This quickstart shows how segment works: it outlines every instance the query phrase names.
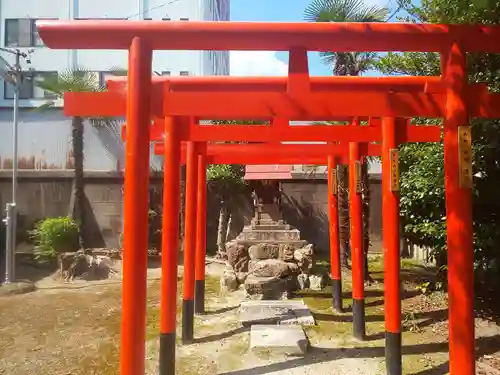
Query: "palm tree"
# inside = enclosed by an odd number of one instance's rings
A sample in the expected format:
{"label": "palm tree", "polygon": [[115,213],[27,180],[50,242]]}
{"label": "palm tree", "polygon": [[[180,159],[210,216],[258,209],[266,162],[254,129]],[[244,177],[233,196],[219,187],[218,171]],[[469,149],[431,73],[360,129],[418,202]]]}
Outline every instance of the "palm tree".
{"label": "palm tree", "polygon": [[[305,20],[311,22],[385,22],[389,14],[388,8],[383,7],[366,5],[363,0],[314,0],[304,11]],[[332,74],[339,76],[357,76],[374,67],[378,55],[371,52],[321,52],[322,61],[332,67]],[[339,238],[341,250],[341,263],[343,267],[347,267],[347,258],[349,243],[349,224],[347,190],[348,175],[346,166],[338,166],[337,176],[338,180],[339,229]],[[367,256],[369,244],[369,189],[365,187],[363,195],[364,247],[365,256]],[[362,179],[367,187],[368,175],[368,169],[365,165],[362,169]],[[365,277],[367,272],[365,269]]]}
{"label": "palm tree", "polygon": [[[73,189],[73,204],[72,216],[78,224],[80,233],[80,246],[84,248],[88,247],[88,235],[86,219],[86,200],[84,186],[84,118],[76,116],[72,118],[72,161],[71,163],[74,170]],[[77,68],[63,71],[56,75],[48,77],[41,81],[37,82],[38,87],[51,94],[54,99],[43,104],[37,109],[43,109],[54,108],[58,102],[63,98],[65,92],[97,92],[106,90],[101,86],[98,74],[85,69]],[[93,126],[109,126],[116,122],[115,120],[107,118],[91,118],[90,121]],[[116,75],[128,75],[126,70],[114,68],[109,71],[109,74]]]}

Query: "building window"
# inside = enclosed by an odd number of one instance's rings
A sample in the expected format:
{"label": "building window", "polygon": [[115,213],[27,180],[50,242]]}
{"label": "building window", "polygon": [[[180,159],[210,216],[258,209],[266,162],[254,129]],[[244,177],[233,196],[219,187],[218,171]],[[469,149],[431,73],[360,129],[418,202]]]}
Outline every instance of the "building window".
{"label": "building window", "polygon": [[44,45],[38,34],[36,27],[36,19],[31,19],[28,18],[24,19],[5,19],[5,47],[40,47]]}
{"label": "building window", "polygon": [[162,71],[161,74],[163,76],[170,76],[171,74],[171,72],[169,71]]}
{"label": "building window", "polygon": [[102,87],[106,87],[106,81],[108,77],[116,77],[116,75],[107,71],[100,71],[102,72],[97,72],[99,80],[99,86]]}
{"label": "building window", "polygon": [[145,21],[151,21],[154,19],[150,18],[144,18]]}
{"label": "building window", "polygon": [[180,21],[189,21],[189,18],[180,18]]}
{"label": "building window", "polygon": [[[19,87],[19,99],[53,99],[57,97],[54,93],[44,90],[38,86],[38,83],[47,79],[55,78],[58,72],[23,72],[21,85]],[[10,100],[14,98],[14,87],[10,84],[4,81],[4,98]]]}
{"label": "building window", "polygon": [[161,19],[164,21],[169,21],[172,19],[168,17],[166,17]]}
{"label": "building window", "polygon": [[188,76],[189,74],[189,72],[187,71],[180,71],[180,75],[183,76]]}

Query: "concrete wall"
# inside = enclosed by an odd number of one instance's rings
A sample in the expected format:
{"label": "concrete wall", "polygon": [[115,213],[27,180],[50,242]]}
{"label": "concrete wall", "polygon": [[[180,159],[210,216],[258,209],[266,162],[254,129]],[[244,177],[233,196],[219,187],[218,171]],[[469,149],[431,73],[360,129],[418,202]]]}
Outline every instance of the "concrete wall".
{"label": "concrete wall", "polygon": [[[72,182],[73,172],[69,170],[21,170],[19,178],[18,199],[19,223],[18,227],[21,240],[26,231],[31,228],[34,222],[45,217],[66,216],[72,212]],[[122,230],[123,218],[123,176],[121,172],[92,171],[85,174],[85,190],[88,201],[87,220],[94,247],[117,247]],[[285,195],[283,212],[285,220],[300,230],[303,238],[312,243],[320,250],[327,251],[329,245],[327,207],[327,186],[325,181],[319,180],[298,181],[282,183]],[[234,238],[251,219],[254,214],[249,194],[234,197],[230,238]],[[380,251],[381,225],[381,206],[380,181],[372,178],[371,225],[372,251]],[[220,203],[210,190],[207,201],[207,248],[215,251],[220,207]],[[10,171],[0,171],[0,204],[2,209],[11,198],[11,188]],[[162,175],[156,175],[151,178],[151,188],[161,193],[155,200],[161,202]]]}
{"label": "concrete wall", "polygon": [[[29,170],[21,170],[19,176],[18,194],[17,198],[18,208],[18,235],[20,241],[25,239],[27,230],[31,229],[34,223],[43,218],[69,215],[72,211],[72,186],[73,170],[47,170],[43,171]],[[118,247],[123,223],[123,174],[119,172],[94,171],[85,173],[85,191],[88,203],[87,217],[92,247]],[[209,191],[207,199],[207,248],[215,251],[220,207],[220,203],[213,193]],[[233,238],[242,230],[243,226],[249,223],[253,214],[251,202],[247,195],[234,198],[239,204],[232,209],[233,217],[230,234]],[[11,201],[11,176],[10,171],[0,171],[0,207],[4,208],[6,204]],[[158,174],[151,178],[150,189],[159,192],[154,201],[161,202],[162,176]]]}
{"label": "concrete wall", "polygon": [[[324,180],[313,180],[303,181],[282,182],[282,188],[285,195],[283,213],[286,221],[294,226],[301,231],[301,237],[309,242],[314,243],[315,247],[325,252],[329,247],[328,210],[327,195],[327,182]],[[370,227],[371,245],[370,251],[375,252],[382,252],[381,238],[382,234],[381,211],[381,185],[380,180],[376,177],[372,177],[370,189],[371,195]]]}
{"label": "concrete wall", "polygon": [[[31,109],[24,109],[19,112],[19,168],[26,169],[72,169],[71,118],[65,117],[60,109],[56,109],[43,111]],[[95,128],[87,120],[84,125],[84,168],[88,171],[118,171],[123,170],[125,163],[125,146],[122,140],[121,133],[122,124],[119,120],[104,127]],[[10,169],[12,165],[12,111],[7,109],[0,109],[0,169]],[[151,153],[151,165],[153,169],[159,169],[161,165],[161,158]]]}

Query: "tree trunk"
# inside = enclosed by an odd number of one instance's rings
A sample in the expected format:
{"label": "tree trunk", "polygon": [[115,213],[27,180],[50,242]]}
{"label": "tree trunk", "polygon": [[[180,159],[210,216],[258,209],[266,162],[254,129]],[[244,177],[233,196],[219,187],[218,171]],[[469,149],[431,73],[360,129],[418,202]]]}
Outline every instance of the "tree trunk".
{"label": "tree trunk", "polygon": [[226,253],[225,248],[228,224],[229,220],[229,211],[225,200],[221,200],[221,204],[218,227],[217,242],[218,251],[217,254],[217,258],[226,259]]}
{"label": "tree trunk", "polygon": [[370,196],[369,167],[369,163],[365,160],[362,165],[361,175],[362,183],[362,200],[363,234],[364,267],[364,280],[367,281],[372,281],[372,280],[369,274],[368,260],[368,256],[370,245]]}
{"label": "tree trunk", "polygon": [[349,226],[348,203],[348,196],[347,192],[348,182],[348,170],[346,165],[337,165],[337,177],[338,193],[337,197],[338,201],[339,235],[339,239],[341,262],[341,266],[348,269],[349,238]]}
{"label": "tree trunk", "polygon": [[226,242],[231,240],[232,238],[231,239],[232,222],[233,216],[229,209],[228,212],[229,210],[227,217],[228,215],[226,230],[226,236],[225,240]]}
{"label": "tree trunk", "polygon": [[186,176],[186,165],[182,165],[180,168],[180,195],[179,218],[179,241],[183,249],[184,230],[185,222],[185,210]]}
{"label": "tree trunk", "polygon": [[79,117],[73,117],[72,122],[72,142],[73,154],[74,174],[74,178],[73,182],[74,186],[74,207],[73,216],[79,227],[80,239],[80,244],[81,248],[86,248],[87,242],[86,210],[84,183],[84,129],[83,118]]}

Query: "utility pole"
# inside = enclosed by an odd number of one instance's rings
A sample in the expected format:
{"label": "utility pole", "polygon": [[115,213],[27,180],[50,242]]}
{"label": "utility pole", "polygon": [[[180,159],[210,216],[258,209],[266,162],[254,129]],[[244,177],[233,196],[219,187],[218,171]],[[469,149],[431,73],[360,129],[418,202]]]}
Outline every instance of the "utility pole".
{"label": "utility pole", "polygon": [[6,60],[0,57],[0,61],[4,66],[0,71],[0,75],[12,86],[14,91],[13,106],[12,139],[13,150],[12,161],[12,191],[11,202],[6,204],[6,217],[4,220],[6,227],[5,279],[4,282],[9,283],[15,281],[15,256],[16,244],[17,222],[17,211],[16,207],[17,197],[18,171],[18,126],[19,104],[19,92],[22,82],[22,78],[21,58],[27,59],[27,63],[30,63],[29,57],[28,53],[32,52],[30,49],[27,54],[17,49],[0,48],[1,51],[15,55],[15,62],[13,66],[9,64]]}

